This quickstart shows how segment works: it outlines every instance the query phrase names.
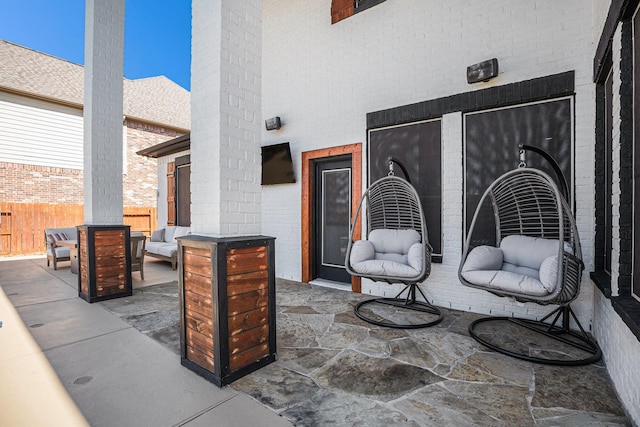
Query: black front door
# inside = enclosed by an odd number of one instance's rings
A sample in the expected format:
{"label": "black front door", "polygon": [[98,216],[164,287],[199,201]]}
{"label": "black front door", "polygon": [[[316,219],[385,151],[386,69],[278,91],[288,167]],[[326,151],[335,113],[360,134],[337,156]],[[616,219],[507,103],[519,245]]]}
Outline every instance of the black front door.
{"label": "black front door", "polygon": [[351,156],[341,157],[317,160],[314,165],[314,188],[312,217],[313,225],[313,277],[339,282],[350,283],[350,276],[346,271],[344,264],[349,235],[349,226],[351,215],[351,189],[352,171]]}

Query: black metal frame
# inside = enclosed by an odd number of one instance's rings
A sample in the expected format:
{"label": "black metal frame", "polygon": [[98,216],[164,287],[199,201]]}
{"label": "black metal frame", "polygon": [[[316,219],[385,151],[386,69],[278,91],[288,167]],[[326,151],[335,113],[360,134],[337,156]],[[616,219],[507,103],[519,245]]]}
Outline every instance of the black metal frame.
{"label": "black metal frame", "polygon": [[[554,310],[539,321],[519,318],[501,317],[487,317],[476,320],[470,324],[468,329],[469,333],[476,341],[489,348],[500,353],[516,358],[536,363],[561,366],[577,366],[589,364],[600,360],[602,353],[597,343],[590,338],[583,328],[569,305],[563,305]],[[555,359],[538,357],[510,351],[481,337],[475,329],[478,324],[493,321],[506,321],[520,326],[564,344],[570,347],[584,351],[588,356],[582,359]],[[579,329],[579,333],[570,329],[570,321],[572,317]],[[545,323],[545,321],[555,315],[552,323]],[[561,326],[556,325],[562,317]]]}
{"label": "black metal frame", "polygon": [[[425,295],[417,284],[408,284],[393,298],[379,298],[366,300],[359,303],[354,307],[354,312],[358,318],[367,322],[378,326],[402,329],[414,329],[423,328],[435,325],[442,321],[444,315],[438,308],[429,303]],[[372,303],[376,303],[390,306],[394,306],[398,308],[412,310],[418,312],[438,315],[437,319],[429,322],[413,324],[398,324],[378,321],[366,316],[360,312],[360,308]],[[416,288],[425,300],[419,302],[416,298]],[[406,298],[399,297],[408,290]]]}

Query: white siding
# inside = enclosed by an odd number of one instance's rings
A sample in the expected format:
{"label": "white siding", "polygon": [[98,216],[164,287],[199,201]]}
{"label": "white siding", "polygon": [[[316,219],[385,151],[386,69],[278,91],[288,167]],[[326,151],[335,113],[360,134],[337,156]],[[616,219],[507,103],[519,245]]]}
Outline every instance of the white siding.
{"label": "white siding", "polygon": [[83,125],[82,110],[45,101],[33,99],[10,93],[0,92],[0,161],[4,162],[66,168],[83,170]]}

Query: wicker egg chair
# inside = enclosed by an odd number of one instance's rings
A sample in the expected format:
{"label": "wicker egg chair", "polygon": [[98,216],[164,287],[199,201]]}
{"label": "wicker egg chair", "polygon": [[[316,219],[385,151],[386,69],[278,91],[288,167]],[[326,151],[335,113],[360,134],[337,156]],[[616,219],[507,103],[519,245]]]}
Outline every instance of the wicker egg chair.
{"label": "wicker egg chair", "polygon": [[[579,365],[591,363],[600,359],[602,351],[584,330],[570,306],[579,293],[582,271],[584,267],[576,223],[567,201],[550,176],[540,170],[526,167],[522,160],[520,167],[504,174],[495,180],[484,192],[477,207],[468,232],[458,273],[460,281],[467,286],[488,291],[502,297],[511,297],[520,302],[530,302],[542,305],[554,304],[559,306],[539,321],[505,317],[488,317],[479,319],[471,323],[468,330],[474,339],[493,350],[518,358],[538,363],[557,365]],[[545,336],[556,342],[576,350],[573,355],[560,357],[509,349],[502,343],[496,343],[502,338],[498,323],[491,324],[490,333],[479,333],[478,325],[500,321],[507,322]],[[471,247],[477,227],[486,220],[487,206],[489,204],[495,223],[495,244]],[[577,325],[577,330],[570,330],[571,320]],[[559,169],[554,164],[554,170],[558,173]]]}
{"label": "wicker egg chair", "polygon": [[[350,236],[346,254],[345,266],[348,274],[390,284],[401,283],[406,286],[393,298],[378,298],[362,301],[355,306],[354,311],[359,318],[369,323],[385,327],[408,329],[422,328],[434,325],[440,322],[443,316],[439,309],[431,305],[418,285],[430,275],[432,247],[428,243],[427,229],[423,211],[417,192],[410,182],[393,174],[393,162],[405,168],[394,159],[389,159],[390,174],[374,182],[364,193],[350,225]],[[421,314],[417,323],[393,322],[368,313],[375,310],[375,305],[391,307],[405,314]],[[354,241],[353,235],[356,226],[363,215],[366,216],[366,238]],[[417,299],[418,292],[422,297],[422,301]]]}

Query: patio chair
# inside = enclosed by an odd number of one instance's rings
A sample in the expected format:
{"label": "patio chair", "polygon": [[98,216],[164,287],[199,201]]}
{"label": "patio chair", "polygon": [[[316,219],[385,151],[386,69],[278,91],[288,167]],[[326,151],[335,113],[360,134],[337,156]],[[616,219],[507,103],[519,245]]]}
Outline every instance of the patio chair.
{"label": "patio chair", "polygon": [[146,238],[142,233],[138,234],[132,233],[130,238],[131,244],[131,272],[140,271],[141,280],[144,280],[144,261]]}
{"label": "patio chair", "polygon": [[[404,170],[397,160],[389,158],[389,175],[374,182],[364,193],[350,225],[350,235],[346,255],[345,266],[348,274],[390,284],[399,283],[406,285],[394,298],[378,298],[362,301],[355,306],[354,311],[359,318],[369,323],[385,327],[408,329],[428,327],[438,323],[444,318],[439,309],[431,305],[418,285],[430,275],[432,248],[429,244],[426,223],[418,194],[409,181],[393,175],[393,164],[397,163]],[[399,311],[410,315],[419,313],[429,320],[416,323],[405,323],[380,320],[371,315],[365,313],[364,307],[375,312],[377,306],[393,306]],[[365,239],[354,241],[354,231],[364,210],[367,214],[367,235]],[[417,300],[417,292],[421,295],[424,301]]]}
{"label": "patio chair", "polygon": [[[551,177],[541,170],[526,167],[525,161],[521,160],[521,167],[503,174],[488,187],[482,196],[473,217],[466,239],[458,274],[460,281],[467,286],[488,291],[502,297],[511,297],[520,302],[530,302],[542,305],[556,304],[560,306],[538,321],[506,317],[489,317],[476,320],[469,327],[469,334],[479,342],[496,351],[517,358],[539,363],[557,365],[581,365],[600,360],[601,349],[586,333],[569,305],[579,294],[582,271],[584,267],[577,227],[569,205]],[[519,347],[495,342],[503,336],[500,327],[496,326],[487,333],[479,332],[478,325],[499,321],[526,328],[536,334],[541,334],[556,342],[578,350],[572,356],[559,359],[542,354],[534,355],[524,350],[528,345]],[[493,212],[492,218],[495,222],[495,244],[472,247],[472,242],[479,240],[475,233],[488,218],[489,212]],[[571,318],[575,322],[578,331],[570,330]],[[556,173],[561,170],[554,165]],[[518,348],[518,351],[506,347]]]}

